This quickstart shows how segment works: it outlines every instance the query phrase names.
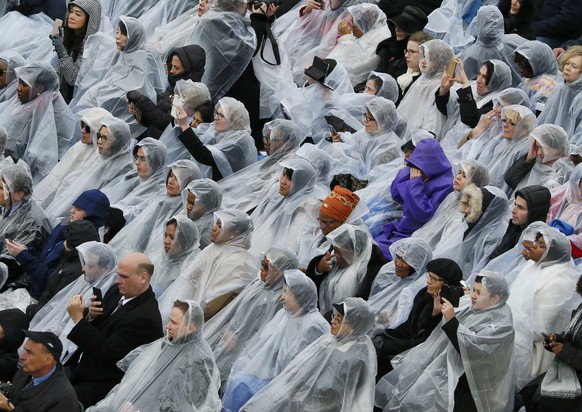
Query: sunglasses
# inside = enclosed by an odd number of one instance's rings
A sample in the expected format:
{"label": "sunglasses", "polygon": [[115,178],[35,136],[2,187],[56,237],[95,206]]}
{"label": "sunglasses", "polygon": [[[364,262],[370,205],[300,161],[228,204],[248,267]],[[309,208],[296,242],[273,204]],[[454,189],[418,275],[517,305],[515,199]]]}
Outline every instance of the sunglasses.
{"label": "sunglasses", "polygon": [[82,121],[81,122],[81,129],[87,133],[90,133],[90,128],[87,124]]}

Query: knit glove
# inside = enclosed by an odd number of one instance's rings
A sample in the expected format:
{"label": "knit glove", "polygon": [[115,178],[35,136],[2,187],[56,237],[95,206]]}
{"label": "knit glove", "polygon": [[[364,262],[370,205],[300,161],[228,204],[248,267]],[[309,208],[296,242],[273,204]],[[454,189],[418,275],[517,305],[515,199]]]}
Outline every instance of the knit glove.
{"label": "knit glove", "polygon": [[57,54],[59,58],[63,58],[67,56],[68,54],[66,49],[63,43],[63,37],[59,35],[55,36],[50,36],[51,38],[52,43]]}

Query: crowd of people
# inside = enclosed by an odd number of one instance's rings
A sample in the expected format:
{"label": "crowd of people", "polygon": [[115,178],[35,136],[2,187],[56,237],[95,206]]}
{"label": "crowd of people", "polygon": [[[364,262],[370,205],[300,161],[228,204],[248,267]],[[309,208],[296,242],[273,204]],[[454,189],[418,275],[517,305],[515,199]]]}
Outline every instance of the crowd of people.
{"label": "crowd of people", "polygon": [[235,412],[284,411],[352,412],[383,411],[582,411],[582,3],[576,0],[379,0],[8,0],[0,4],[0,290],[0,411],[72,412],[207,411]]}

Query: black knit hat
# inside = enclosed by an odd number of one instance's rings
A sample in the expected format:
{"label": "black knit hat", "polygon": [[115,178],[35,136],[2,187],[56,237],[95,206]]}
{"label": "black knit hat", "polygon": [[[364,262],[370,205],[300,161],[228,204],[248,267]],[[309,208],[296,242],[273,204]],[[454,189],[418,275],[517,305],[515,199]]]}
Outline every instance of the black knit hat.
{"label": "black knit hat", "polygon": [[460,286],[460,282],[463,278],[463,274],[461,269],[458,264],[454,261],[450,259],[442,258],[438,258],[428,262],[426,266],[426,270],[433,273],[443,279],[451,286]]}

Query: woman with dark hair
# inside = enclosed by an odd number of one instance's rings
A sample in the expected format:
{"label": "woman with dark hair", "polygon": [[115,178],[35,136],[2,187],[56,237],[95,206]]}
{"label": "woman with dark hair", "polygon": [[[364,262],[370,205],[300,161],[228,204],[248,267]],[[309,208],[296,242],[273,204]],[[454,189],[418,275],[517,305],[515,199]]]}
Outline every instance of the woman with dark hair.
{"label": "woman with dark hair", "polygon": [[73,96],[74,87],[77,74],[81,65],[84,45],[89,36],[99,31],[101,16],[101,4],[96,0],[78,0],[69,4],[64,26],[61,33],[57,35],[51,36],[52,42],[58,57],[58,62],[56,68],[60,78],[60,90],[66,102],[69,103]]}
{"label": "woman with dark hair", "polygon": [[130,91],[127,95],[128,102],[131,111],[138,122],[147,129],[137,140],[146,137],[151,137],[158,139],[162,133],[172,120],[171,112],[172,104],[171,98],[174,94],[174,88],[178,80],[186,80],[190,79],[194,82],[200,82],[204,73],[204,67],[206,59],[205,51],[198,45],[194,44],[174,49],[171,51],[166,60],[167,79],[169,84],[165,91],[157,94],[156,104],[148,97],[137,91]]}
{"label": "woman with dark hair", "polygon": [[410,5],[405,7],[401,14],[389,19],[387,23],[391,34],[390,38],[386,39],[379,43],[376,50],[376,54],[380,57],[380,62],[375,71],[391,74],[395,79],[405,73],[407,69],[405,54],[409,37],[414,33],[421,31],[428,21],[426,14],[420,8]]}
{"label": "woman with dark hair", "polygon": [[537,9],[535,4],[529,0],[499,0],[498,7],[502,14],[504,19],[505,34],[517,34],[529,40],[535,40],[536,36],[536,31],[534,25],[534,21],[537,14]]}

